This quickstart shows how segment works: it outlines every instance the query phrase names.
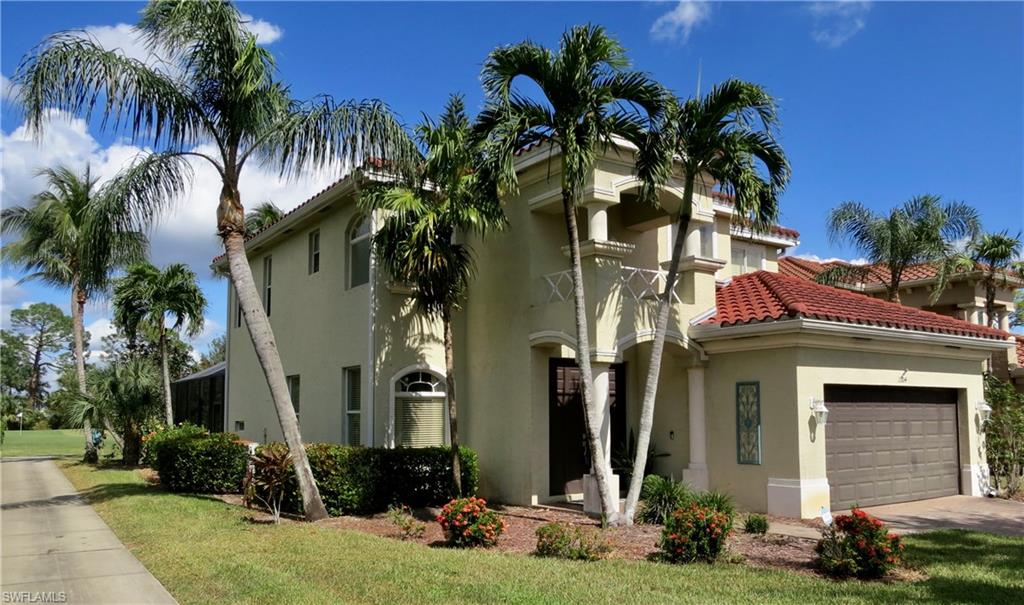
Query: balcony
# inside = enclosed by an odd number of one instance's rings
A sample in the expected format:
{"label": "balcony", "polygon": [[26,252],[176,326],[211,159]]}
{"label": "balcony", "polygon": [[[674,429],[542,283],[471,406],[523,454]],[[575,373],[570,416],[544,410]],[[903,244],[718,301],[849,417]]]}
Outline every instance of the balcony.
{"label": "balcony", "polygon": [[[620,266],[617,284],[622,296],[637,303],[646,302],[657,302],[664,289],[667,271],[625,266]],[[571,299],[573,295],[573,288],[571,270],[566,270],[542,276],[542,303],[564,302]],[[678,303],[682,302],[678,294],[679,280],[672,292],[673,302]]]}

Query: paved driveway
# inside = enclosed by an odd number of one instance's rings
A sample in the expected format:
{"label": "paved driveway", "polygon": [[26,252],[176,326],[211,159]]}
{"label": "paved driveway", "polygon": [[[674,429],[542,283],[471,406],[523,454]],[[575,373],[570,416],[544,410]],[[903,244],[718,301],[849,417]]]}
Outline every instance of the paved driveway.
{"label": "paved driveway", "polygon": [[959,495],[919,501],[871,507],[865,507],[865,511],[883,520],[900,533],[908,533],[953,528],[1024,537],[1024,503],[995,498],[981,498]]}
{"label": "paved driveway", "polygon": [[78,494],[50,458],[4,458],[0,467],[2,495],[0,507],[0,552],[0,589],[4,602],[131,603],[175,604],[175,600],[124,546],[104,522]]}

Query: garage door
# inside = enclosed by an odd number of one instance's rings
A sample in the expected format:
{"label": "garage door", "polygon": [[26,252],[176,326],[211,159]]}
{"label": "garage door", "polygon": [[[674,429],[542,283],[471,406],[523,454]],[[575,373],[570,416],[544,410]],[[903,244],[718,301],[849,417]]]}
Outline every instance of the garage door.
{"label": "garage door", "polygon": [[949,389],[884,388],[848,386],[825,386],[826,402],[830,412],[825,431],[827,475],[831,491],[832,510],[848,509],[855,505],[869,506],[959,494],[956,390]]}

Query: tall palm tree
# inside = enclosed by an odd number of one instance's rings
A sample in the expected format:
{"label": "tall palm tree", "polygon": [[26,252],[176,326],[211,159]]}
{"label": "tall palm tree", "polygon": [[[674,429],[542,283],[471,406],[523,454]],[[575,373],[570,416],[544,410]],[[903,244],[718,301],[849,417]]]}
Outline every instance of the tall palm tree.
{"label": "tall palm tree", "polygon": [[113,298],[115,323],[125,331],[130,343],[134,341],[139,327],[142,323],[156,332],[161,360],[165,421],[169,427],[174,424],[167,342],[167,318],[172,318],[171,331],[187,327],[186,333],[191,337],[197,336],[202,330],[207,302],[198,284],[196,275],[188,266],[178,263],[169,265],[162,271],[147,261],[130,266],[125,276],[115,281]]}
{"label": "tall palm tree", "polygon": [[245,225],[247,233],[251,235],[256,233],[266,228],[281,219],[284,215],[284,211],[271,201],[266,201],[257,205],[245,214]]}
{"label": "tall palm tree", "polygon": [[[39,172],[47,181],[47,189],[35,195],[28,206],[10,207],[2,211],[2,232],[19,236],[17,240],[4,246],[2,252],[5,261],[20,268],[27,274],[22,280],[38,280],[70,291],[76,373],[80,394],[86,395],[83,315],[86,303],[92,297],[108,291],[112,269],[146,258],[148,240],[142,232],[132,228],[138,224],[130,210],[131,206],[158,205],[164,199],[181,191],[187,177],[187,166],[165,163],[152,156],[142,156],[103,185],[93,176],[87,166],[82,175],[63,165]],[[91,436],[91,425],[85,425],[86,460],[95,460],[96,453]]]}
{"label": "tall palm tree", "polygon": [[[494,50],[484,64],[482,78],[488,102],[478,118],[477,131],[488,139],[488,163],[503,191],[517,192],[517,177],[514,167],[514,151],[532,143],[545,142],[560,150],[560,173],[563,212],[569,245],[577,341],[576,356],[580,371],[586,433],[605,520],[615,522],[618,517],[617,495],[610,493],[610,470],[598,432],[602,412],[595,407],[576,207],[599,153],[613,145],[613,137],[620,136],[637,144],[641,157],[647,152],[645,129],[662,111],[668,95],[660,85],[642,73],[630,70],[624,48],[600,26],[577,26],[564,33],[557,52],[528,41]],[[641,173],[643,199],[649,201],[654,198],[656,174]],[[518,77],[531,82],[541,92],[536,100],[513,88]],[[642,158],[637,165],[653,167],[657,163]]]}
{"label": "tall palm tree", "polygon": [[790,167],[784,152],[774,139],[774,130],[778,124],[775,100],[761,86],[738,80],[728,80],[713,88],[703,97],[672,104],[662,125],[652,133],[652,145],[659,149],[657,172],[667,175],[675,160],[682,164],[684,184],[682,202],[674,220],[676,228],[672,253],[663,291],[659,298],[655,329],[642,403],[634,465],[625,506],[625,523],[631,523],[638,503],[646,466],[665,341],[684,240],[693,214],[693,196],[697,187],[708,188],[717,182],[723,191],[734,194],[735,212],[743,222],[757,230],[775,223],[778,215],[778,200],[790,177]]}
{"label": "tall palm tree", "polygon": [[[146,139],[162,150],[156,156],[167,161],[190,157],[211,163],[221,177],[216,229],[224,244],[231,277],[258,360],[262,366],[285,440],[291,450],[306,518],[313,521],[327,516],[307,459],[270,323],[260,301],[245,250],[245,211],[239,189],[244,167],[252,162],[276,164],[283,174],[294,177],[311,168],[358,164],[366,158],[382,158],[400,169],[415,158],[415,146],[388,108],[379,101],[337,101],[324,95],[305,102],[292,99],[289,88],[275,79],[275,59],[244,26],[242,17],[233,3],[216,1],[153,0],[144,7],[137,27],[150,51],[163,60],[157,68],[100,46],[96,41],[71,31],[52,35],[23,59],[16,76],[29,127],[38,132],[50,107],[89,117],[97,110],[104,118],[100,126],[129,133],[133,140]],[[157,211],[156,206],[134,205],[137,214],[144,215]]]}
{"label": "tall palm tree", "polygon": [[1024,277],[1024,262],[1020,259],[1023,245],[1020,236],[1012,236],[1006,231],[1001,232],[979,234],[968,243],[963,251],[951,256],[941,265],[938,282],[931,298],[933,303],[937,300],[953,275],[959,272],[981,270],[986,296],[985,306],[987,322],[990,327],[998,327],[998,319],[995,312],[995,300],[999,286],[1008,288],[1010,276]]}
{"label": "tall palm tree", "polygon": [[452,96],[437,124],[428,118],[416,128],[417,140],[426,153],[415,185],[388,185],[369,190],[361,199],[362,211],[369,214],[379,209],[385,218],[381,227],[373,238],[377,258],[395,280],[412,285],[412,296],[422,313],[442,321],[446,371],[446,385],[453,480],[458,495],[462,493],[457,424],[457,406],[452,321],[452,313],[460,308],[475,268],[471,248],[460,240],[467,236],[482,236],[489,231],[502,228],[506,221],[495,186],[481,167],[484,163],[482,146],[475,142],[461,97]]}
{"label": "tall palm tree", "polygon": [[861,203],[853,201],[843,202],[829,213],[827,223],[829,238],[836,244],[850,243],[857,252],[868,260],[868,265],[837,264],[830,267],[815,277],[818,282],[831,285],[861,281],[876,267],[889,273],[885,284],[888,300],[900,303],[899,291],[903,272],[911,265],[929,262],[939,262],[953,254],[955,240],[976,236],[979,228],[978,214],[974,208],[961,202],[942,203],[938,196],[920,195],[891,210],[888,214],[876,213]]}

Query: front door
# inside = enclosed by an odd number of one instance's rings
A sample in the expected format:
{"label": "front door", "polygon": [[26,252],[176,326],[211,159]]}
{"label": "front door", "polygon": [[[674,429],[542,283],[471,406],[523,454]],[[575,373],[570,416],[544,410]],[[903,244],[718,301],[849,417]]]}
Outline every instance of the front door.
{"label": "front door", "polygon": [[[590,471],[591,459],[585,429],[579,369],[574,359],[557,358],[549,361],[549,457],[550,495],[560,495],[570,493],[583,493],[582,476]],[[609,393],[611,401],[612,444],[624,442],[626,429],[625,364],[613,364],[609,382]]]}

